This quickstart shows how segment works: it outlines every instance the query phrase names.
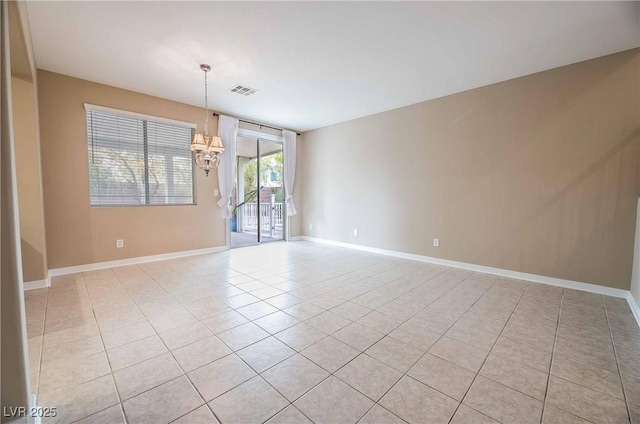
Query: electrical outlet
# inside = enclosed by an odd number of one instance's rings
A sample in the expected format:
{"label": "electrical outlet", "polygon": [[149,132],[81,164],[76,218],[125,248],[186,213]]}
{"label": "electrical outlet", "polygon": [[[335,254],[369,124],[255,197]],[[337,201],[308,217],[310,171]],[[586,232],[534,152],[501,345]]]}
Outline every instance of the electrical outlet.
{"label": "electrical outlet", "polygon": [[124,244],[123,239],[117,239],[116,242],[116,247],[119,248],[123,248]]}
{"label": "electrical outlet", "polygon": [[219,196],[219,191],[218,189],[214,189],[214,193],[213,191],[214,196]]}
{"label": "electrical outlet", "polygon": [[433,246],[435,247],[439,247],[440,243],[440,239],[438,238],[434,238],[433,241]]}
{"label": "electrical outlet", "polygon": [[313,230],[313,224],[310,223],[308,226],[309,228],[309,230]]}
{"label": "electrical outlet", "polygon": [[353,230],[353,235],[356,236],[358,236],[358,230],[356,229]]}

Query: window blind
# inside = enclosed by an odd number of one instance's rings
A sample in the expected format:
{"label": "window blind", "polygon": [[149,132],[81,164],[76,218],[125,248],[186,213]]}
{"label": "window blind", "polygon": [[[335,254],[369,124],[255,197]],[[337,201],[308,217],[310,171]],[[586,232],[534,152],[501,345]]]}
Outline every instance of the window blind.
{"label": "window blind", "polygon": [[91,206],[125,206],[195,204],[194,172],[190,149],[193,128],[110,112],[86,109]]}

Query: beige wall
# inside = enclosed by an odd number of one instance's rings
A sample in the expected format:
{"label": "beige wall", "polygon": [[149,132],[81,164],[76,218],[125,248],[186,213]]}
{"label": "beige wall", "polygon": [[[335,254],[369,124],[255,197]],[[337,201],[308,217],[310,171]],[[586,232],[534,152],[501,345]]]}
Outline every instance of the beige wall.
{"label": "beige wall", "polygon": [[[629,51],[485,87],[304,133],[302,145],[302,212],[305,235],[626,289],[630,286],[637,200],[640,189],[639,147],[640,141],[640,50]],[[432,247],[434,237],[440,237],[440,248]]]}
{"label": "beige wall", "polygon": [[16,164],[22,255],[22,265],[24,281],[44,280],[47,275],[46,245],[45,236],[39,137],[38,131],[36,93],[33,81],[17,77],[12,77],[12,99]]}
{"label": "beige wall", "polygon": [[[40,70],[38,77],[39,113],[43,162],[44,200],[48,260],[51,269],[69,266],[225,245],[225,222],[221,217],[212,191],[217,188],[217,177],[214,172],[207,178],[201,170],[196,171],[197,206],[90,207],[89,196],[85,103],[196,123],[201,129],[203,110],[199,108],[163,99]],[[116,239],[124,239],[124,248],[116,249]],[[209,122],[215,133],[218,124],[215,118]]]}

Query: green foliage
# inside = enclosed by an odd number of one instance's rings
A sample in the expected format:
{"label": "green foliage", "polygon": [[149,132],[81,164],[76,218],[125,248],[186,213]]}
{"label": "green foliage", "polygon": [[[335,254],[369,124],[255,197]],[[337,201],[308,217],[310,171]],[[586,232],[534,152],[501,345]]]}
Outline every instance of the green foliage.
{"label": "green foliage", "polygon": [[258,193],[258,189],[254,189],[247,192],[245,192],[245,200],[242,202],[236,205],[232,210],[232,216],[235,217],[237,216],[237,210],[246,203],[247,203],[253,200],[257,197]]}
{"label": "green foliage", "polygon": [[254,191],[257,184],[257,162],[255,159],[246,163],[244,169],[244,177],[245,199],[248,195],[253,189]]}
{"label": "green foliage", "polygon": [[[272,193],[276,194],[276,202],[284,202],[284,191],[282,187],[283,183],[283,153],[279,152],[261,158],[261,178],[262,188],[270,188]],[[258,182],[257,162],[256,158],[244,163],[244,201],[238,204],[233,208],[232,213],[235,218],[238,208],[247,203],[254,201],[258,194],[256,187]],[[272,176],[276,178],[272,181]]]}

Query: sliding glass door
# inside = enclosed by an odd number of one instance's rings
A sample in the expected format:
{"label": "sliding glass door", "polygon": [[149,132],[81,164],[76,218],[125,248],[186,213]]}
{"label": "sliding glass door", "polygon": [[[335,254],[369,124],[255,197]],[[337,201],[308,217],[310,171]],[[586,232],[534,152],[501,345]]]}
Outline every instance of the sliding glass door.
{"label": "sliding glass door", "polygon": [[275,241],[280,241],[284,239],[286,220],[286,214],[284,208],[283,160],[282,143],[275,140],[267,140],[257,137],[247,137],[239,136],[237,142],[237,173],[236,188],[234,194],[234,203],[233,216],[231,220],[231,248],[248,246]]}
{"label": "sliding glass door", "polygon": [[260,231],[258,231],[258,243],[262,242],[279,241],[284,239],[284,198],[283,175],[283,159],[282,144],[270,141],[265,141],[260,139],[257,141],[258,157],[257,167],[258,166],[257,181],[261,194],[257,196],[258,218]]}

